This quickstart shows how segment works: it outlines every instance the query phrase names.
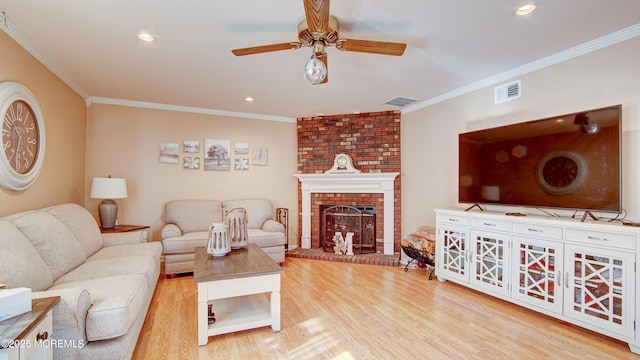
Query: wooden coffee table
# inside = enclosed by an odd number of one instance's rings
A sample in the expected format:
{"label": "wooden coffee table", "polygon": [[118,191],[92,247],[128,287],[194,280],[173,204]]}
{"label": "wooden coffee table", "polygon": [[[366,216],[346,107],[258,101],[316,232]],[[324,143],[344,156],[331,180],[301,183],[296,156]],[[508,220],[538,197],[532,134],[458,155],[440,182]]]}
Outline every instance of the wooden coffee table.
{"label": "wooden coffee table", "polygon": [[[267,255],[264,251],[254,244],[250,244],[240,249],[234,250],[222,257],[214,257],[206,253],[206,247],[195,247],[195,258],[194,281],[197,285],[198,309],[198,346],[206,345],[210,336],[260,327],[271,326],[274,331],[280,331],[280,278],[284,270]],[[216,322],[208,325],[208,304],[213,304]],[[270,293],[269,300],[264,293]]]}

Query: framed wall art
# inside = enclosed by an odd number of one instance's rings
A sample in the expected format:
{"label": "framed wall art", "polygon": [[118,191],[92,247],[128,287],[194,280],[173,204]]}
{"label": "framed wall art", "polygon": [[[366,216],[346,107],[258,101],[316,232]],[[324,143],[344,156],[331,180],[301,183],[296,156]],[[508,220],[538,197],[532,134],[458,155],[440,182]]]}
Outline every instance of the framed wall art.
{"label": "framed wall art", "polygon": [[234,166],[235,170],[248,170],[249,168],[249,159],[247,158],[235,158]]}
{"label": "framed wall art", "polygon": [[268,148],[266,147],[253,147],[253,156],[252,161],[253,165],[260,166],[267,166],[268,164]]}
{"label": "framed wall art", "polygon": [[168,163],[177,164],[179,160],[179,144],[175,143],[160,143],[160,163]]}
{"label": "framed wall art", "polygon": [[200,142],[197,140],[187,140],[183,141],[183,151],[186,153],[199,153],[200,151]]}
{"label": "framed wall art", "polygon": [[213,170],[226,171],[230,170],[230,158],[229,154],[230,146],[230,140],[216,139],[205,139],[204,144],[204,170]]}
{"label": "framed wall art", "polygon": [[248,143],[235,143],[234,146],[234,150],[235,154],[249,154],[249,147]]}
{"label": "framed wall art", "polygon": [[183,157],[183,167],[186,169],[199,169],[200,167],[200,157],[194,156],[187,156]]}

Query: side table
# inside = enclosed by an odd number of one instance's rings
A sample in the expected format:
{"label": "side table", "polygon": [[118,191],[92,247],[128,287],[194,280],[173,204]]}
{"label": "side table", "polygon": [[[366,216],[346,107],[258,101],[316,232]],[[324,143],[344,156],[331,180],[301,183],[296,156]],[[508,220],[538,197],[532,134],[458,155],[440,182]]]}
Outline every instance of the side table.
{"label": "side table", "polygon": [[113,228],[106,229],[101,227],[100,228],[102,234],[118,233],[129,232],[143,232],[143,238],[146,242],[147,238],[147,230],[151,226],[143,225],[117,225]]}
{"label": "side table", "polygon": [[53,346],[49,343],[52,332],[52,307],[60,300],[60,296],[32,300],[32,311],[4,320],[0,322],[0,359],[16,360],[31,359],[53,359]]}

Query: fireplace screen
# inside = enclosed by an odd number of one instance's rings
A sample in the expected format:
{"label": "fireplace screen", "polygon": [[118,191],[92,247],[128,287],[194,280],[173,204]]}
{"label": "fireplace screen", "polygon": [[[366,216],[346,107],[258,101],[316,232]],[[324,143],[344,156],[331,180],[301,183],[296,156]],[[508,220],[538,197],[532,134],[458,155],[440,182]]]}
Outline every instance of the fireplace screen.
{"label": "fireplace screen", "polygon": [[332,240],[336,232],[340,232],[344,238],[348,232],[353,233],[353,252],[358,254],[371,253],[376,253],[376,211],[375,206],[331,206],[325,205],[321,207],[321,236],[320,243],[325,252],[334,252],[333,247],[337,244]]}

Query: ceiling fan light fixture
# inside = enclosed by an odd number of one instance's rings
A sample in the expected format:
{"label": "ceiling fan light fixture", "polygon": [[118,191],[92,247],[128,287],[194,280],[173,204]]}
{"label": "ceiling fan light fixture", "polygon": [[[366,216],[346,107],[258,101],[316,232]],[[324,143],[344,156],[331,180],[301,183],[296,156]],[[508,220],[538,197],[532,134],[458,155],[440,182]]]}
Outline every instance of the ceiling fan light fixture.
{"label": "ceiling fan light fixture", "polygon": [[305,63],[303,75],[306,80],[313,85],[319,84],[325,79],[327,72],[326,67],[323,62],[317,59],[315,55]]}

